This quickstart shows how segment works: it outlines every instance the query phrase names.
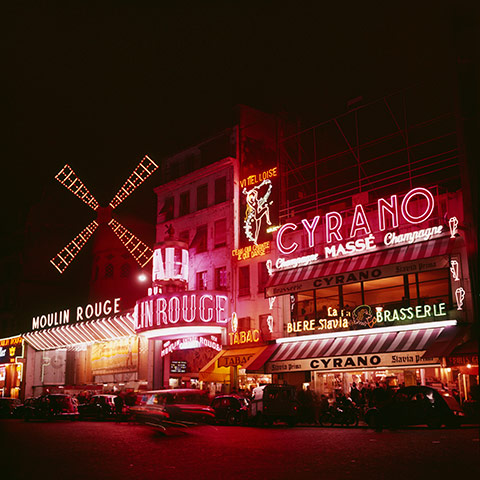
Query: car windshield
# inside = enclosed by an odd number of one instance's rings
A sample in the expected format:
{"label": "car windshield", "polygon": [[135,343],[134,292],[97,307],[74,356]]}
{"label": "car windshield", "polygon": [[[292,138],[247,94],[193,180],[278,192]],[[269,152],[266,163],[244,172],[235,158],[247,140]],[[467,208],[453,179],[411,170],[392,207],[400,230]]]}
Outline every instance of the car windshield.
{"label": "car windshield", "polygon": [[67,408],[71,406],[70,398],[65,396],[51,396],[50,399],[51,404],[55,404],[57,406]]}
{"label": "car windshield", "polygon": [[448,394],[442,394],[442,397],[445,401],[450,409],[456,411],[461,411],[461,407],[457,401],[454,397],[447,393]]}

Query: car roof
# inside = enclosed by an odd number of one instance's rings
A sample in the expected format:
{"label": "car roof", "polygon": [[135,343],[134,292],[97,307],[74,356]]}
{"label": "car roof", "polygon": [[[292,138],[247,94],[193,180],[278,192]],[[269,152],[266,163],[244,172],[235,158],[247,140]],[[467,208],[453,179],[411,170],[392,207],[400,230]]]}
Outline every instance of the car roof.
{"label": "car roof", "polygon": [[[166,389],[162,390],[157,390],[147,391],[143,393],[146,394],[151,394],[170,393],[177,394],[192,393],[196,393],[203,394],[208,393],[204,390],[194,389]],[[142,395],[142,392],[138,394]]]}

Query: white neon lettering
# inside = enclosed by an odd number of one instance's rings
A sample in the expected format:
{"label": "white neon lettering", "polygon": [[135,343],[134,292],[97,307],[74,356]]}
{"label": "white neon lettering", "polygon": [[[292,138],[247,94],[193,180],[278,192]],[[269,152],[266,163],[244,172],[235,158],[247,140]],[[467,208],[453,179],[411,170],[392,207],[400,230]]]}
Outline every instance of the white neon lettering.
{"label": "white neon lettering", "polygon": [[334,236],[337,242],[344,239],[339,231],[342,226],[343,221],[341,215],[337,212],[333,211],[326,214],[325,218],[326,228],[326,237],[327,243],[332,243],[332,236]]}
{"label": "white neon lettering", "polygon": [[111,313],[112,309],[111,302],[110,300],[106,300],[104,303],[103,308],[103,310],[107,316],[108,315]]}
{"label": "white neon lettering", "polygon": [[156,300],[157,313],[156,318],[157,316],[157,326],[158,326],[162,323],[166,325],[167,323],[168,325],[168,320],[166,311],[167,309],[167,302],[165,298],[161,297]]}
{"label": "white neon lettering", "polygon": [[222,313],[226,311],[225,307],[229,299],[225,296],[216,295],[216,322],[219,323],[226,323],[229,321],[228,320],[224,314]]}
{"label": "white neon lettering", "polygon": [[392,195],[390,198],[390,204],[385,199],[381,198],[377,201],[378,207],[379,227],[380,231],[384,231],[386,229],[386,225],[385,212],[389,213],[391,217],[392,221],[392,228],[398,228],[398,201],[396,195]]}
{"label": "white neon lettering", "polygon": [[170,323],[174,323],[174,324],[178,322],[180,318],[180,301],[178,297],[171,297],[168,303],[169,313],[169,319]]}
{"label": "white neon lettering", "polygon": [[[424,188],[419,187],[411,190],[403,199],[401,205],[401,210],[403,218],[410,223],[417,224],[427,220],[433,212],[434,206],[434,198],[430,191]],[[413,215],[409,212],[408,206],[411,199],[416,196],[422,196],[426,199],[427,203],[427,207],[425,208],[424,212],[417,216]]]}
{"label": "white neon lettering", "polygon": [[367,218],[362,205],[358,203],[355,208],[354,216],[351,227],[350,238],[355,237],[358,230],[364,230],[367,235],[371,233],[371,229]]}
{"label": "white neon lettering", "polygon": [[94,312],[93,309],[92,304],[91,306],[90,304],[86,306],[85,311],[85,315],[86,319],[90,319],[92,317]]}
{"label": "white neon lettering", "polygon": [[277,247],[282,254],[287,255],[293,253],[298,247],[298,245],[295,241],[291,246],[287,247],[283,244],[282,236],[287,229],[293,230],[297,230],[297,226],[292,223],[287,223],[281,227],[278,231],[276,239]]}
{"label": "white neon lettering", "polygon": [[[201,321],[206,322],[210,322],[213,318],[214,313],[213,312],[213,307],[209,307],[206,309],[205,307],[205,300],[207,299],[211,301],[213,304],[213,297],[210,295],[206,294],[201,296],[199,304],[199,313]],[[207,309],[207,316],[205,316],[205,309],[206,311]]]}
{"label": "white neon lettering", "polygon": [[307,219],[302,219],[302,223],[308,235],[308,241],[309,247],[313,247],[315,242],[314,241],[314,233],[320,218],[319,216],[315,216],[312,220],[311,224],[309,223]]}
{"label": "white neon lettering", "polygon": [[[190,309],[188,306],[188,296],[184,294],[182,304],[183,309],[182,307],[183,320],[188,323],[189,323],[195,320],[196,306],[196,296],[191,294],[190,299]],[[190,316],[188,313],[189,309],[190,311]]]}

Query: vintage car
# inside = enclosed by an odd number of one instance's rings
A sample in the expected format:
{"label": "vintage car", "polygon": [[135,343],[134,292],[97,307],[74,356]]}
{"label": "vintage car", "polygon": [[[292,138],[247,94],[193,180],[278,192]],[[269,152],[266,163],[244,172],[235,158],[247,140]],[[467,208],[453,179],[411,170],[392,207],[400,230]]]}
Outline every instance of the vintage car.
{"label": "vintage car", "polygon": [[25,421],[40,419],[46,420],[61,419],[77,420],[79,415],[77,405],[71,396],[66,394],[47,394],[33,399],[25,408],[23,414]]}
{"label": "vintage car", "polygon": [[211,406],[215,412],[215,418],[218,423],[225,423],[229,425],[237,425],[244,424],[247,422],[249,415],[249,401],[247,398],[237,395],[220,395],[213,399]]}
{"label": "vintage car", "polygon": [[444,425],[448,427],[455,427],[460,426],[464,418],[464,413],[461,407],[451,394],[445,391],[441,391],[427,386],[409,386],[398,389],[392,399],[381,406],[372,408],[366,411],[365,416],[365,420],[370,427],[380,429],[384,427],[391,428],[413,425],[426,425],[430,428],[439,428]]}
{"label": "vintage car", "polygon": [[163,425],[167,423],[178,422],[209,423],[213,423],[215,419],[215,412],[209,405],[210,401],[207,392],[195,389],[170,389],[164,390],[149,391],[138,395],[136,405],[130,408],[130,413],[137,422],[149,424],[156,424]]}
{"label": "vintage car", "polygon": [[78,406],[78,410],[80,419],[89,419],[104,420],[114,418],[116,412],[115,405],[115,401],[116,395],[105,394],[93,395],[86,403],[85,403]]}
{"label": "vintage car", "polygon": [[250,407],[250,412],[252,420],[258,425],[270,425],[277,421],[286,423],[290,426],[296,425],[298,421],[298,403],[296,397],[296,390],[294,386],[288,385],[267,384],[253,389]]}

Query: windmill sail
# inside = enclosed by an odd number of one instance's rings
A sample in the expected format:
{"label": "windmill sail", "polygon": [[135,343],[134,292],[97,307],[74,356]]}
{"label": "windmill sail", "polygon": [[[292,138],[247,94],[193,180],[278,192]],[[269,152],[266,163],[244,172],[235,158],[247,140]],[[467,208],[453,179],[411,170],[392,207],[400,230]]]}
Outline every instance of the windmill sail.
{"label": "windmill sail", "polygon": [[109,205],[114,209],[121,203],[139,186],[158,168],[158,165],[146,155],[139,164],[124,184],[116,194]]}
{"label": "windmill sail", "polygon": [[79,252],[83,247],[87,241],[94,232],[98,226],[98,223],[94,220],[85,228],[66,246],[52,259],[50,261],[60,273],[63,273],[64,271]]}
{"label": "windmill sail", "polygon": [[142,268],[150,261],[153,256],[153,250],[140,240],[126,228],[114,219],[111,219],[109,224],[113,231],[137,262]]}
{"label": "windmill sail", "polygon": [[70,166],[67,163],[63,168],[55,177],[56,181],[57,180],[75,195],[79,198],[91,208],[96,211],[99,206],[97,201],[78,177]]}

